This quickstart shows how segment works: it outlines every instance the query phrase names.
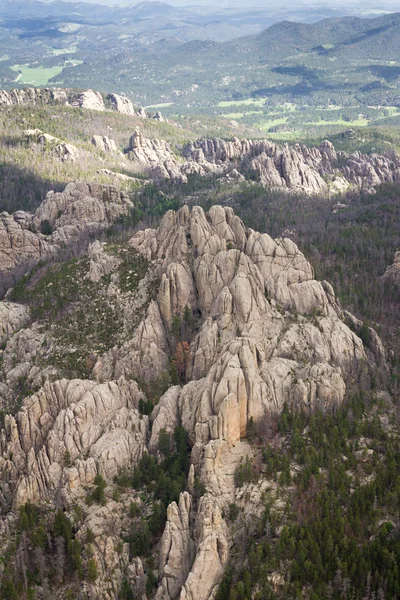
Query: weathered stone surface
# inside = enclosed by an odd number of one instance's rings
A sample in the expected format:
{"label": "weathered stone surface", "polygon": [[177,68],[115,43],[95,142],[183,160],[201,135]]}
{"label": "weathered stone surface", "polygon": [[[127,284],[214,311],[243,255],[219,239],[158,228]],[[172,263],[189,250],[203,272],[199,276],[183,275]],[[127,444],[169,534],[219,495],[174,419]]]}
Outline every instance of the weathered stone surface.
{"label": "weathered stone surface", "polygon": [[13,216],[3,212],[0,215],[0,296],[2,296],[13,283],[27,270],[35,265],[42,258],[53,256],[57,254],[57,248],[53,242],[42,235],[35,233],[27,229],[14,219]]}
{"label": "weathered stone surface", "polygon": [[98,111],[102,112],[106,110],[103,99],[100,93],[96,92],[92,90],[88,90],[79,95],[78,103],[81,108]]}
{"label": "weathered stone surface", "polygon": [[129,196],[114,186],[108,185],[77,183],[69,183],[63,192],[49,192],[43,202],[36,211],[33,218],[33,224],[39,231],[43,221],[48,221],[55,231],[50,238],[53,243],[60,244],[65,243],[70,244],[82,237],[83,233],[95,232],[105,228],[122,215],[126,215],[133,206]]}
{"label": "weathered stone surface", "polygon": [[55,101],[61,104],[66,104],[68,100],[67,91],[61,89],[39,88],[27,88],[23,89],[15,89],[8,92],[0,89],[0,105],[12,106],[13,105],[26,105],[47,104]]}
{"label": "weathered stone surface", "polygon": [[[324,410],[342,403],[346,389],[346,381],[357,375],[367,359],[361,340],[343,323],[340,309],[330,284],[315,282],[311,266],[290,239],[276,240],[246,229],[231,209],[215,206],[206,217],[201,208],[194,207],[190,213],[186,206],[177,213],[170,212],[165,215],[158,230],[139,231],[129,243],[150,260],[159,260],[163,272],[158,300],[163,321],[169,325],[175,315],[181,315],[185,306],[202,312],[201,329],[191,344],[191,362],[186,376],[195,379],[181,389],[174,388],[161,399],[154,415],[154,434],[151,441],[152,450],[156,449],[158,432],[163,426],[170,432],[179,421],[188,430],[193,442],[206,444],[211,440],[225,440],[230,448],[245,437],[249,420],[259,424],[272,412],[279,412],[285,403],[311,410],[318,407]],[[275,308],[276,301],[286,309],[287,317],[283,317]],[[188,257],[193,251],[196,255],[191,272]]]}
{"label": "weathered stone surface", "polygon": [[160,430],[164,428],[171,438],[180,421],[179,398],[181,389],[180,386],[173,386],[163,396],[162,401],[155,408],[152,414],[152,426],[151,435],[149,443],[149,450],[152,452],[156,452],[158,448],[158,442]]}
{"label": "weathered stone surface", "polygon": [[[69,105],[91,110],[106,111],[107,109],[100,93],[89,90],[81,93],[71,89],[53,88],[26,88],[24,89],[16,89],[9,91],[0,90],[0,106],[27,105],[33,105],[56,104]],[[112,93],[107,95],[107,99],[110,104],[110,110],[129,116],[139,116],[143,118],[147,118],[147,114],[143,108],[137,108],[137,114],[131,101],[127,97]]]}
{"label": "weathered stone surface", "polygon": [[75,162],[79,159],[80,153],[78,149],[74,145],[64,142],[62,142],[56,146],[53,151],[54,155],[62,161],[62,162],[69,161]]}
{"label": "weathered stone surface", "polygon": [[[373,328],[369,327],[367,328],[369,340],[367,349],[367,353],[372,355],[372,360],[373,360],[384,368],[387,368],[386,359],[386,351],[378,334]],[[349,325],[358,335],[362,335],[362,332],[364,325],[362,321],[358,319],[348,311],[344,311],[344,316],[346,321]]]}
{"label": "weathered stone surface", "polygon": [[[76,244],[87,244],[88,235],[98,232],[106,228],[121,216],[127,215],[134,206],[128,194],[120,191],[116,186],[108,185],[77,183],[69,183],[63,192],[49,192],[44,200],[33,215],[20,216],[17,212],[15,217],[6,213],[0,213],[0,297],[23,274],[42,259],[57,258],[64,247]],[[50,236],[40,233],[43,222],[47,222],[53,232]]]}
{"label": "weathered stone surface", "polygon": [[11,302],[0,302],[0,345],[3,345],[11,335],[15,333],[20,328],[25,326],[29,319],[30,313],[29,308],[24,305]]}
{"label": "weathered stone surface", "polygon": [[153,381],[157,379],[167,370],[170,351],[167,339],[167,335],[157,302],[152,301],[149,306],[146,317],[135,330],[131,339],[120,347],[113,348],[106,354],[99,358],[93,370],[93,376],[102,381],[123,376],[139,378],[146,381]]}
{"label": "weathered stone surface", "polygon": [[179,181],[186,181],[187,176],[194,173],[203,176],[214,175],[227,177],[229,179],[243,179],[242,171],[253,171],[264,186],[311,194],[344,193],[351,185],[372,192],[376,186],[386,182],[395,182],[400,180],[400,156],[394,152],[389,152],[383,155],[365,155],[356,153],[349,156],[343,167],[337,168],[337,154],[332,142],[324,141],[319,148],[308,147],[302,144],[296,144],[292,147],[286,144],[281,147],[267,140],[251,140],[234,138],[231,142],[217,138],[200,140],[186,144],[183,149],[183,156],[186,162],[179,159],[170,146],[164,140],[144,138],[140,131],[135,131],[129,142],[128,149],[132,158],[147,166],[153,179],[171,179]]}
{"label": "weathered stone surface", "polygon": [[35,365],[35,358],[40,352],[44,336],[37,325],[33,324],[32,326],[22,328],[13,335],[8,341],[2,355],[3,360],[0,371],[3,380],[9,388],[11,390],[17,391],[21,380],[32,384],[34,387],[38,377],[40,383],[39,370]]}
{"label": "weathered stone surface", "polygon": [[123,174],[118,172],[112,171],[108,169],[97,169],[96,174],[105,176],[109,178],[115,182],[130,183],[134,183],[140,185],[144,184],[143,180]]}
{"label": "weathered stone surface", "polygon": [[116,257],[109,254],[104,251],[104,244],[97,241],[89,246],[88,253],[90,260],[89,272],[87,276],[90,281],[95,282],[99,281],[103,276],[112,273],[117,268],[121,261]]}
{"label": "weathered stone surface", "polygon": [[33,223],[39,228],[42,220],[47,219],[51,225],[59,229],[66,226],[88,226],[93,223],[97,223],[103,227],[128,211],[133,205],[126,194],[119,192],[117,187],[109,185],[71,183],[66,186],[64,191],[59,193],[49,192],[44,200],[35,213]]}
{"label": "weathered stone surface", "polygon": [[0,439],[1,456],[0,461],[0,476],[5,485],[5,500],[18,506],[29,500],[34,502],[47,497],[51,498],[61,486],[66,494],[72,494],[83,485],[91,483],[97,473],[101,473],[106,479],[111,480],[121,468],[130,466],[143,455],[147,434],[147,417],[141,417],[136,408],[142,395],[136,383],[120,380],[103,384],[82,380],[62,380],[51,384],[47,383],[37,394],[26,399],[21,410],[15,417],[6,416],[4,430]]}
{"label": "weathered stone surface", "polygon": [[390,283],[395,285],[400,286],[400,251],[396,251],[394,255],[394,259],[393,264],[388,267],[385,272],[381,279],[385,283]]}
{"label": "weathered stone surface", "polygon": [[208,600],[212,598],[223,575],[228,558],[229,552],[226,530],[226,526],[214,498],[207,494],[201,498],[196,518],[195,529],[196,553],[192,568],[179,596],[179,600]]}
{"label": "weathered stone surface", "polygon": [[107,96],[107,99],[111,102],[113,110],[121,114],[133,116],[135,115],[135,110],[131,101],[127,97],[112,93]]}
{"label": "weathered stone surface", "polygon": [[126,575],[131,588],[134,593],[138,598],[142,598],[145,593],[147,576],[144,570],[143,564],[140,558],[137,556],[127,568]]}
{"label": "weathered stone surface", "polygon": [[186,491],[180,495],[179,504],[174,502],[169,505],[167,512],[167,523],[160,544],[160,548],[159,569],[161,581],[155,597],[157,600],[174,599],[178,597],[181,589],[191,569],[195,553],[195,543],[192,538],[191,527],[191,497]]}
{"label": "weathered stone surface", "polygon": [[127,148],[130,158],[148,168],[153,179],[157,180],[168,179],[183,182],[187,181],[186,175],[182,172],[170,145],[163,140],[156,139],[152,140],[145,138],[139,130],[136,130],[131,137]]}
{"label": "weathered stone surface", "polygon": [[115,141],[107,136],[94,135],[92,139],[92,144],[97,148],[102,151],[106,153],[117,153],[117,147]]}

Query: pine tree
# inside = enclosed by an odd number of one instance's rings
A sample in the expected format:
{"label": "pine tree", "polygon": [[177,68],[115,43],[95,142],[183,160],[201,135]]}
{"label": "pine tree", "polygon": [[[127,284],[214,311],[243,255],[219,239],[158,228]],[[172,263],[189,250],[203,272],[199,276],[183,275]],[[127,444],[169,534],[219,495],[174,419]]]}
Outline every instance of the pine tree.
{"label": "pine tree", "polygon": [[90,558],[88,561],[87,566],[87,577],[86,577],[89,582],[94,583],[98,577],[98,574],[96,562],[94,558]]}

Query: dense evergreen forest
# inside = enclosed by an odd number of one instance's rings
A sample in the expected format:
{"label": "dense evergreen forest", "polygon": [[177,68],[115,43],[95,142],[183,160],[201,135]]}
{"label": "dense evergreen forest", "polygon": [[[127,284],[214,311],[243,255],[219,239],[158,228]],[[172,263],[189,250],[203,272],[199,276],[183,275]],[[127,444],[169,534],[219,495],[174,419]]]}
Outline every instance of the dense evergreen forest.
{"label": "dense evergreen forest", "polygon": [[[331,416],[316,413],[310,417],[284,410],[277,423],[275,432],[271,432],[272,444],[262,440],[254,441],[262,445],[264,472],[275,481],[286,503],[280,512],[273,508],[266,491],[264,515],[247,533],[249,537],[237,541],[231,568],[227,572],[217,594],[217,600],[230,600],[290,598],[330,599],[393,600],[400,596],[399,564],[400,558],[400,534],[398,526],[400,493],[400,445],[393,429],[398,420],[383,400],[377,403],[359,395],[350,399],[347,405]],[[238,476],[238,485],[243,485],[259,477],[255,466],[247,462]],[[276,594],[276,572],[285,579],[284,589]],[[230,506],[230,515],[233,520],[242,518],[236,506]]]}

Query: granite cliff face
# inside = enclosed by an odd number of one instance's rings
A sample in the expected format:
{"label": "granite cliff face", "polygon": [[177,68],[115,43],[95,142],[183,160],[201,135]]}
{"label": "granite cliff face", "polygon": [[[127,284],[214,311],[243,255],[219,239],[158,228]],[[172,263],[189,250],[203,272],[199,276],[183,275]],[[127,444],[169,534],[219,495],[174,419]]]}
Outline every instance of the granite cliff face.
{"label": "granite cliff face", "polygon": [[[257,460],[257,451],[247,442],[251,430],[261,431],[286,405],[296,409],[329,411],[340,405],[355,381],[367,383],[377,364],[385,365],[384,349],[365,348],[360,338],[345,324],[353,317],[344,314],[329,283],[315,280],[312,268],[296,245],[288,239],[275,239],[247,228],[229,207],[213,206],[207,214],[199,207],[183,207],[178,212],[168,211],[157,228],[138,231],[121,251],[94,242],[78,277],[82,296],[87,281],[93,299],[100,298],[115,311],[114,328],[120,323],[122,335],[115,346],[88,355],[85,378],[60,378],[60,365],[45,363],[58,352],[54,325],[43,317],[35,321],[26,305],[9,301],[0,303],[3,367],[0,371],[0,406],[6,406],[22,373],[33,390],[15,414],[6,415],[0,434],[1,532],[11,532],[15,524],[15,509],[29,501],[50,506],[79,506],[82,513],[76,532],[83,540],[88,530],[93,533],[92,553],[99,573],[96,582],[86,584],[92,598],[113,599],[122,581],[128,582],[132,592],[143,596],[147,576],[140,558],[131,556],[124,540],[129,503],[134,499],[145,513],[147,509],[135,491],[107,496],[104,505],[85,506],[85,490],[100,474],[112,490],[114,476],[135,466],[147,453],[160,458],[160,432],[172,436],[178,426],[187,430],[191,451],[186,490],[168,506],[166,526],[155,552],[157,578],[155,597],[159,600],[210,600],[214,598],[230,553],[233,532],[225,516],[231,503],[242,505],[248,517],[258,514],[263,486],[261,478],[245,497],[235,484],[235,471],[246,459]],[[38,227],[45,219],[57,230],[46,239],[11,220],[5,239],[18,235],[20,252],[4,250],[10,268],[29,259],[32,253],[45,257],[56,251],[58,240],[81,234],[71,216],[75,198],[75,215],[84,208],[94,228],[114,218],[124,204],[117,192],[109,187],[82,190],[75,185],[61,194],[51,194],[31,221]],[[178,384],[171,381],[148,416],[142,409],[147,400],[145,390],[156,386],[167,373],[176,352],[181,352]],[[135,259],[128,270],[124,265],[129,252]],[[178,329],[182,323],[190,323],[190,334]],[[85,313],[98,310],[85,300]],[[79,345],[70,330],[68,344]]]}

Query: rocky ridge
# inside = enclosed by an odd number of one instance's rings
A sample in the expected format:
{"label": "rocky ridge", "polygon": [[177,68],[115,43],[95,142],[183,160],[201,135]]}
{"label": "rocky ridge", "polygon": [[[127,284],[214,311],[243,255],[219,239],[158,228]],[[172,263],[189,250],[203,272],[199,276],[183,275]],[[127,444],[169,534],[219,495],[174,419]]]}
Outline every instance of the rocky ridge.
{"label": "rocky ridge", "polygon": [[[125,342],[96,357],[88,379],[48,379],[34,394],[24,399],[21,410],[14,415],[6,415],[0,437],[0,500],[3,510],[0,532],[14,526],[11,510],[28,501],[66,505],[76,501],[85,513],[79,530],[82,537],[89,527],[94,533],[93,553],[99,575],[95,584],[88,585],[93,598],[115,598],[114,588],[127,579],[133,591],[142,590],[146,576],[140,558],[130,559],[126,543],[118,552],[127,497],[117,501],[108,497],[105,506],[84,508],[84,487],[92,484],[100,473],[110,486],[115,475],[125,468],[132,468],[147,451],[158,457],[161,429],[171,436],[178,425],[187,430],[192,451],[186,491],[168,507],[166,526],[158,547],[158,600],[209,600],[214,597],[228,559],[232,540],[229,526],[223,515],[232,502],[244,503],[249,518],[258,512],[259,488],[244,501],[235,485],[235,472],[247,457],[253,460],[255,451],[247,440],[251,428],[261,431],[285,405],[310,411],[319,408],[328,411],[342,403],[353,381],[368,383],[369,374],[386,356],[375,355],[345,323],[352,317],[344,314],[329,283],[316,281],[311,267],[295,244],[288,239],[275,239],[247,228],[231,209],[214,205],[206,215],[200,207],[184,207],[177,212],[168,211],[158,228],[139,231],[129,242],[131,249],[150,264],[150,272],[160,281],[156,297],[149,300],[146,284],[131,295],[146,307],[142,319],[129,332]],[[178,385],[169,386],[148,418],[139,411],[145,395],[133,379],[155,384],[168,370],[170,358],[180,348],[186,348]],[[109,254],[97,243],[91,247],[87,277],[95,283],[105,279],[109,297],[123,300],[116,274],[121,259]],[[0,310],[9,322],[2,330],[6,356],[15,348],[30,318],[25,306],[3,302]],[[40,223],[44,218],[55,224],[66,200],[65,194],[42,205],[35,222]],[[182,338],[182,332],[170,333],[189,315],[193,333]],[[200,499],[196,501],[194,491],[196,478],[205,487]],[[105,529],[110,517],[116,521],[114,529]],[[32,322],[29,326],[32,337],[38,325]],[[17,360],[32,361],[27,352]],[[125,317],[127,325],[133,321],[129,312]]]}
{"label": "rocky ridge", "polygon": [[143,108],[135,108],[132,103],[127,97],[112,93],[108,94],[104,100],[102,94],[92,90],[88,90],[81,92],[69,89],[55,88],[26,88],[22,89],[14,89],[10,91],[0,90],[0,106],[27,105],[35,105],[58,104],[82,108],[102,112],[110,110],[126,115],[148,117]]}
{"label": "rocky ridge", "polygon": [[121,216],[128,215],[133,206],[128,194],[120,191],[116,186],[95,184],[69,183],[63,192],[50,191],[34,214],[18,211],[12,215],[4,212],[0,214],[0,296],[30,268],[42,260],[59,258],[66,247],[72,248],[82,243],[87,246],[87,237],[106,228]]}
{"label": "rocky ridge", "polygon": [[174,152],[169,144],[162,140],[151,140],[144,138],[140,131],[135,131],[131,137],[127,149],[132,159],[148,167],[150,174],[155,180],[168,179],[185,182],[190,174],[225,176],[233,173],[234,177],[251,175],[267,187],[311,194],[342,193],[353,187],[372,193],[377,186],[386,183],[397,183],[400,179],[400,156],[391,150],[383,155],[365,155],[358,152],[345,156],[342,152],[337,153],[332,143],[326,140],[319,148],[310,148],[302,144],[280,146],[268,140],[248,140],[235,138],[232,142],[221,139],[206,139],[188,143],[182,148],[180,157]]}

